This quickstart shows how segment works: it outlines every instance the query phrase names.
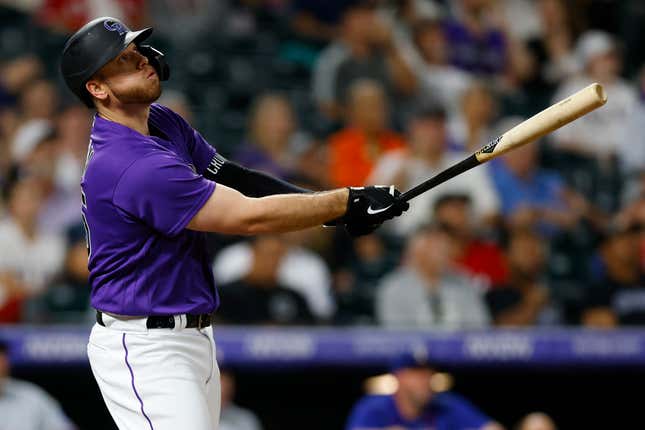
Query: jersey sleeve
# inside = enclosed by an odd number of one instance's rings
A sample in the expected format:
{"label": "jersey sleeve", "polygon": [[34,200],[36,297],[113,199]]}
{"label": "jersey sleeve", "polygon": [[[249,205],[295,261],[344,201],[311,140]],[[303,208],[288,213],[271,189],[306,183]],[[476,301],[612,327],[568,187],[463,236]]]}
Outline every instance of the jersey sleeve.
{"label": "jersey sleeve", "polygon": [[217,152],[213,146],[181,116],[167,107],[159,104],[152,105],[166,118],[171,119],[180,127],[197,173],[202,175]]}
{"label": "jersey sleeve", "polygon": [[154,229],[168,236],[175,236],[183,230],[206,202],[215,189],[215,183],[205,179],[200,175],[196,173],[186,164],[172,154],[160,151],[139,159],[129,166],[121,177],[114,190],[113,203],[121,210],[142,221]]}
{"label": "jersey sleeve", "polygon": [[197,173],[202,174],[205,172],[216,153],[215,148],[210,145],[200,133],[189,126],[188,132],[190,135],[188,141],[189,148]]}

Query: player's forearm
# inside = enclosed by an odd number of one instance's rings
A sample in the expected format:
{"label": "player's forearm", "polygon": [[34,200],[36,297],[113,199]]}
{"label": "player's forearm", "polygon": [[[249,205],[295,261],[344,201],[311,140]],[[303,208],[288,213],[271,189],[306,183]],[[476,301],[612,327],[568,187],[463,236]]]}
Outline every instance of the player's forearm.
{"label": "player's forearm", "polygon": [[246,196],[251,197],[261,197],[279,194],[302,193],[310,193],[311,191],[297,186],[257,170],[249,169],[236,163],[229,161],[217,153],[212,160],[204,174],[206,178],[237,190]]}
{"label": "player's forearm", "polygon": [[348,189],[338,189],[330,191],[303,195],[299,194],[274,195],[255,199],[251,199],[247,222],[247,234],[253,234],[283,232],[298,230],[320,225],[326,222],[344,215],[347,209]]}
{"label": "player's forearm", "polygon": [[330,220],[343,216],[347,210],[349,189],[340,189],[320,193],[304,194],[284,194],[259,198],[246,197],[238,191],[222,184],[218,184],[209,199],[189,223],[186,228],[198,231],[245,235],[293,231],[320,225]]}

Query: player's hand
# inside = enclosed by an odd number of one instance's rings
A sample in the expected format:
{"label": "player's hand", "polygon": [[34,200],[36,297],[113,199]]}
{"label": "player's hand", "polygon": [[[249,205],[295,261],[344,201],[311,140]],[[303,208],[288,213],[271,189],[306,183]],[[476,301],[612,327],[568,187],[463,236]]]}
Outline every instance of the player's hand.
{"label": "player's hand", "polygon": [[393,186],[372,186],[368,187],[349,187],[348,207],[346,213],[339,221],[344,224],[346,229],[351,236],[359,236],[371,233],[385,221],[400,215],[409,208],[409,203],[397,199],[401,193]]}

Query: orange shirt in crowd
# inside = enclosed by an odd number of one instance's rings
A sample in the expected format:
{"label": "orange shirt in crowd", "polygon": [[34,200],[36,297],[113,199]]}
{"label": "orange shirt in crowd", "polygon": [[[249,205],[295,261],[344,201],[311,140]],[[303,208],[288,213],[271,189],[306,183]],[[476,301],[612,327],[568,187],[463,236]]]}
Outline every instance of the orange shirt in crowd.
{"label": "orange shirt in crowd", "polygon": [[346,128],[330,136],[329,141],[331,180],[334,185],[339,187],[364,185],[379,157],[387,151],[398,150],[405,148],[405,143],[401,136],[391,131],[384,131],[375,143],[368,143],[365,134],[359,130],[352,128]]}

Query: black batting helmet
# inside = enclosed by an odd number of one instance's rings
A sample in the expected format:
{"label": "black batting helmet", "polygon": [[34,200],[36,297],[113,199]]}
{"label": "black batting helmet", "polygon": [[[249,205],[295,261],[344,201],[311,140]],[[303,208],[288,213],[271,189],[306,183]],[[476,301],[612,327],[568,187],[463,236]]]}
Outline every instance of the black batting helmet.
{"label": "black batting helmet", "polygon": [[125,50],[130,43],[135,43],[140,53],[148,58],[150,64],[155,68],[160,80],[167,80],[169,76],[169,68],[165,61],[162,53],[148,45],[140,45],[143,41],[149,37],[153,30],[149,27],[138,31],[132,31],[118,19],[109,17],[101,17],[91,21],[78,30],[66,43],[61,56],[60,69],[65,82],[72,92],[83,101],[86,106],[93,107],[92,97],[86,90],[85,85],[90,78],[102,67]]}

